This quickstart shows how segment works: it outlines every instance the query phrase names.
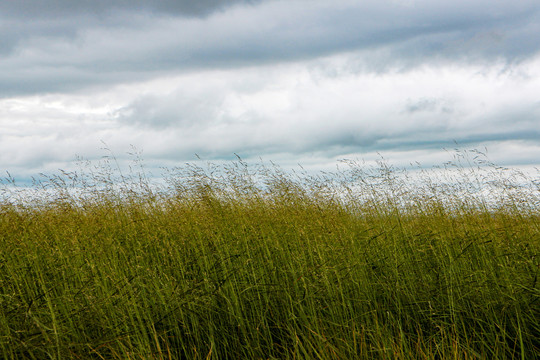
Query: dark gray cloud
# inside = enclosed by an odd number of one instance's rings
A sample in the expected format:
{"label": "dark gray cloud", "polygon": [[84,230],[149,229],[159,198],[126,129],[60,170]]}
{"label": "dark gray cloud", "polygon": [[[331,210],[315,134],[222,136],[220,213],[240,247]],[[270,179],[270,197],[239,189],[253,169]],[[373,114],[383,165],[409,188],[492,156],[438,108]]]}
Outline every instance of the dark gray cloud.
{"label": "dark gray cloud", "polygon": [[154,0],[150,1],[142,0],[32,0],[17,0],[15,1],[2,1],[0,4],[0,13],[12,16],[17,16],[23,18],[29,17],[36,18],[50,17],[55,18],[74,15],[88,14],[97,15],[105,15],[110,12],[119,10],[140,11],[145,11],[167,13],[178,15],[197,16],[206,15],[215,11],[223,9],[231,5],[239,3],[254,3],[259,0]]}
{"label": "dark gray cloud", "polygon": [[[356,61],[350,64],[350,71],[386,71],[397,68],[407,69],[427,63],[442,62],[488,63],[502,61],[513,65],[538,54],[540,47],[537,36],[540,31],[540,4],[536,1],[521,1],[517,4],[506,1],[414,1],[402,6],[401,2],[368,1],[364,2],[288,1],[159,1],[127,1],[7,1],[0,4],[0,96],[49,92],[65,92],[92,86],[143,80],[166,72],[183,72],[201,69],[221,69],[311,59],[345,52],[356,53]],[[250,3],[249,7],[238,6],[216,15],[215,10]],[[204,18],[186,18],[186,16],[213,14]]]}
{"label": "dark gray cloud", "polygon": [[79,35],[88,29],[102,28],[109,29],[114,37],[114,29],[121,29],[125,27],[137,27],[142,17],[147,19],[160,16],[187,18],[193,17],[200,18],[225,9],[236,4],[255,4],[261,0],[206,0],[190,1],[158,0],[154,1],[134,0],[22,0],[18,1],[0,1],[0,54],[6,55],[15,50],[29,48],[33,43],[32,39],[48,39],[53,42],[59,39],[68,42],[74,42]]}

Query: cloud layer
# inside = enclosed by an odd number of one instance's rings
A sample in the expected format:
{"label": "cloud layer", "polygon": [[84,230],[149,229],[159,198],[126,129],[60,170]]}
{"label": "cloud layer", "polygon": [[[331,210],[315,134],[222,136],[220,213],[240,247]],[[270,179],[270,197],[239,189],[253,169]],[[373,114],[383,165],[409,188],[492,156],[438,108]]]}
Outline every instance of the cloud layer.
{"label": "cloud layer", "polygon": [[[65,92],[103,84],[109,85],[134,80],[143,80],[172,71],[181,72],[205,69],[224,69],[317,58],[343,52],[364,51],[356,65],[358,71],[385,71],[391,68],[408,68],[435,62],[491,63],[502,60],[510,65],[537,54],[540,46],[536,38],[540,30],[540,8],[534,0],[514,3],[500,1],[454,2],[344,1],[337,2],[317,1],[268,1],[256,4],[237,1],[168,2],[80,1],[31,2],[3,2],[0,8],[3,13],[0,51],[3,55],[0,65],[0,97],[45,92]],[[202,14],[206,17],[192,17]]]}
{"label": "cloud layer", "polygon": [[62,166],[76,154],[97,157],[101,139],[122,152],[132,144],[145,150],[148,160],[160,165],[193,158],[194,153],[210,158],[226,158],[237,152],[249,157],[296,162],[326,163],[344,156],[370,156],[376,152],[391,153],[402,160],[407,152],[426,158],[455,142],[472,147],[489,145],[508,164],[536,164],[540,151],[540,41],[540,6],[537,1],[379,1],[309,1],[305,0],[243,1],[54,1],[0,2],[0,168],[17,169],[22,175]]}

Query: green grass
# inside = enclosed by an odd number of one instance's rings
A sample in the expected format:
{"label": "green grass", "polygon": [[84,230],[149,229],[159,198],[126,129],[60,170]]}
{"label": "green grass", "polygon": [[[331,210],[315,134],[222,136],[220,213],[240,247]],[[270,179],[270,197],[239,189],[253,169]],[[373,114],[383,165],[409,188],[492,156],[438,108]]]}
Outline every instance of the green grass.
{"label": "green grass", "polygon": [[3,190],[11,194],[0,203],[0,359],[533,359],[540,353],[540,292],[538,282],[540,258],[540,183],[514,171],[476,162],[470,167],[460,165],[466,157],[458,157],[452,165],[413,176],[380,162],[375,169],[353,162],[334,174],[287,173],[274,166],[249,165],[239,160],[223,166],[211,165],[203,168],[191,165],[167,171],[167,185],[152,185],[142,168],[125,176],[114,171],[108,163],[42,179],[33,186],[37,197],[31,201],[6,183]]}

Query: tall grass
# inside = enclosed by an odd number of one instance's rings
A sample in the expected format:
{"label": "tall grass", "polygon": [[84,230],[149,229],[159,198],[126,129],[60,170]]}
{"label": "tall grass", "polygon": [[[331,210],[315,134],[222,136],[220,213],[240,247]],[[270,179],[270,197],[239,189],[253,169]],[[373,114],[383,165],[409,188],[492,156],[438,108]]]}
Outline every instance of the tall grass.
{"label": "tall grass", "polygon": [[533,359],[540,353],[540,292],[538,282],[540,258],[540,183],[520,173],[485,163],[476,153],[458,152],[455,160],[431,171],[404,172],[381,161],[376,168],[352,161],[343,162],[341,170],[331,173],[286,172],[271,164],[249,165],[240,159],[225,165],[187,166],[166,170],[166,184],[152,184],[139,160],[127,175],[117,170],[113,159],[97,166],[88,163],[78,171],[44,177],[23,194],[5,181],[0,209],[0,358],[10,359]]}

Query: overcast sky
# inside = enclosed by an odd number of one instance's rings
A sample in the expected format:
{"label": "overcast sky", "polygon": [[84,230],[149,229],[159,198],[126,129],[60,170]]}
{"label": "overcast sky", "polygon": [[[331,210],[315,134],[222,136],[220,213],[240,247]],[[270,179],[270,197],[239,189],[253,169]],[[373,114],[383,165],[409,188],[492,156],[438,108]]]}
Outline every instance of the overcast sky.
{"label": "overcast sky", "polygon": [[325,168],[344,158],[373,159],[379,151],[388,160],[404,165],[416,161],[429,165],[450,159],[444,149],[452,149],[456,140],[462,148],[488,149],[490,159],[504,166],[539,166],[540,153],[540,2],[536,0],[417,0],[251,0],[150,0],[20,0],[0,2],[0,170],[22,177],[69,168],[76,155],[95,160],[106,154],[102,149],[104,141],[122,162],[132,146],[143,151],[143,158],[151,168],[177,166],[200,157],[207,160],[227,160],[237,154],[248,160],[261,158],[285,165],[298,163],[315,168]]}

